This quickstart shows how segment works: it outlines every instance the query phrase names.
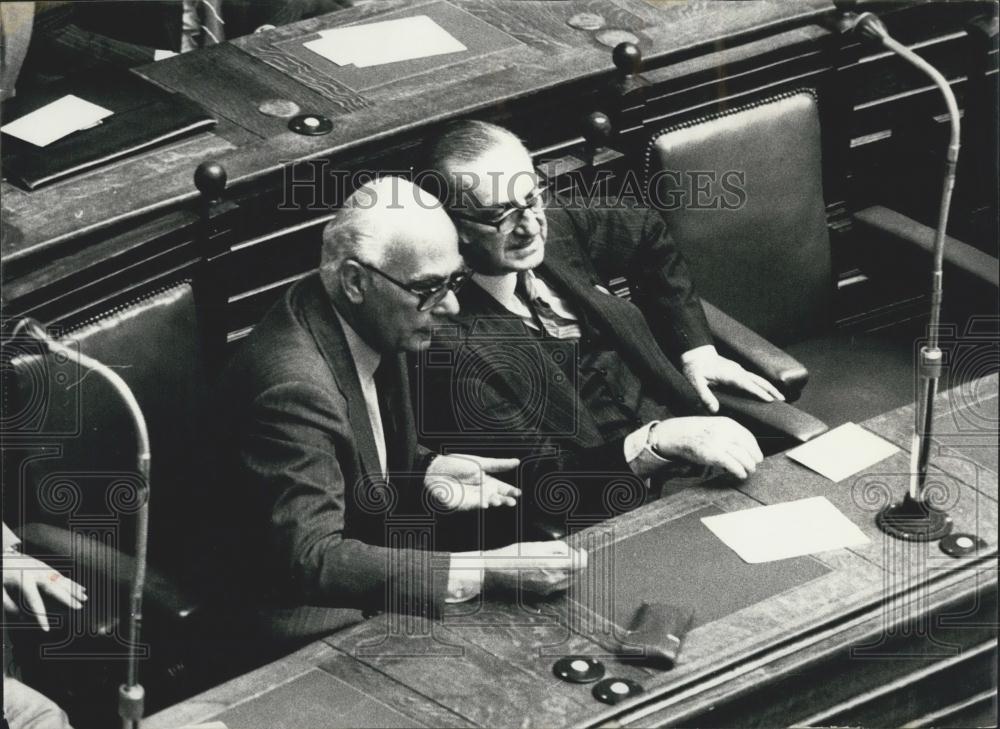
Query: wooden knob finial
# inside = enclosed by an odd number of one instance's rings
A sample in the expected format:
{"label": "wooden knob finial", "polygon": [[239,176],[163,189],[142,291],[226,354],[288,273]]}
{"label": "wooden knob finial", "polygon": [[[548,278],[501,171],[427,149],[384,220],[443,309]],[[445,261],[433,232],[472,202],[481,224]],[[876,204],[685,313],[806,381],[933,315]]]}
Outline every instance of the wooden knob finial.
{"label": "wooden knob finial", "polygon": [[223,166],[216,161],[205,161],[198,165],[194,174],[194,182],[196,187],[207,200],[214,201],[220,199],[226,187],[228,175]]}
{"label": "wooden knob finial", "polygon": [[612,135],[612,124],[608,116],[604,112],[596,111],[591,113],[586,117],[583,130],[583,135],[587,142],[594,147],[606,146]]}
{"label": "wooden knob finial", "polygon": [[614,64],[622,75],[632,75],[637,74],[641,71],[642,61],[642,55],[638,46],[633,43],[628,42],[624,42],[616,45],[612,52],[612,59]]}

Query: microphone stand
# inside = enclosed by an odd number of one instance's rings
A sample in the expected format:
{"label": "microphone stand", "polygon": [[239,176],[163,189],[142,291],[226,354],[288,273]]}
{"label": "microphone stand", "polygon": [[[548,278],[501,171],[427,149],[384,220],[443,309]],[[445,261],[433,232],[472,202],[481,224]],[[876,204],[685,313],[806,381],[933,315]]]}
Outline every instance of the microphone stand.
{"label": "microphone stand", "polygon": [[141,496],[136,522],[136,539],[135,568],[130,588],[130,608],[128,628],[128,657],[126,681],[118,688],[118,713],[122,720],[122,729],[139,729],[144,709],[144,689],[138,681],[138,661],[136,652],[140,637],[142,614],[142,601],[147,559],[149,504],[150,464],[151,458],[148,432],[144,416],[133,393],[125,381],[114,371],[102,363],[53,339],[37,321],[27,318],[22,320],[14,327],[13,336],[23,329],[33,338],[45,345],[49,352],[65,357],[102,376],[113,388],[127,407],[135,426],[137,442],[136,460],[144,492]]}
{"label": "microphone stand", "polygon": [[947,106],[950,123],[950,135],[937,226],[934,239],[931,304],[927,343],[921,347],[918,366],[920,390],[915,407],[915,426],[911,444],[911,464],[909,489],[903,500],[885,507],[876,517],[876,523],[885,532],[894,537],[911,541],[932,541],[946,536],[952,530],[952,522],[947,513],[937,509],[925,499],[934,415],[934,403],[942,366],[942,353],[938,346],[942,295],[944,241],[960,146],[960,119],[956,100],[948,82],[938,70],[889,35],[883,23],[873,13],[865,12],[858,16],[850,14],[845,18],[847,27],[868,39],[875,40],[929,76],[941,92]]}

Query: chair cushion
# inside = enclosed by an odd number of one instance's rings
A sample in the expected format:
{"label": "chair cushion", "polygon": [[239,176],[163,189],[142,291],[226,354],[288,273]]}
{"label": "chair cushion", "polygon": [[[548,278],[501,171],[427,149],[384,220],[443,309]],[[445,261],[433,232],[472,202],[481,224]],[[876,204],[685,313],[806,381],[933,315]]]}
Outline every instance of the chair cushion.
{"label": "chair cushion", "polygon": [[647,151],[647,187],[653,204],[662,210],[665,220],[687,260],[701,296],[758,333],[779,345],[795,341],[829,325],[833,286],[831,257],[822,184],[821,141],[816,99],[811,91],[798,91],[666,129],[654,136]]}

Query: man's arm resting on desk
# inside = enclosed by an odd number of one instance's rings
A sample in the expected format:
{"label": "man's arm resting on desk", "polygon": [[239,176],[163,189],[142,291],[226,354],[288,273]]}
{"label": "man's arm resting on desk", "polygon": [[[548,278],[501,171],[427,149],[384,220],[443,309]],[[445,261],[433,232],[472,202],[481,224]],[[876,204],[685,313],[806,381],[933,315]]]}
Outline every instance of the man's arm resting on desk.
{"label": "man's arm resting on desk", "polygon": [[255,401],[253,428],[242,449],[243,468],[254,483],[265,484],[275,497],[270,517],[271,545],[303,601],[368,609],[388,609],[422,613],[435,613],[444,600],[457,601],[473,598],[486,585],[522,586],[527,591],[545,594],[565,587],[571,572],[584,566],[586,561],[562,542],[523,543],[487,552],[446,554],[427,550],[382,547],[347,537],[345,488],[355,488],[355,506],[378,517],[380,509],[391,508],[390,502],[376,503],[377,491],[359,494],[368,484],[347,484],[336,454],[348,452],[353,439],[349,422],[336,414],[339,410],[322,390],[298,383],[270,388]]}
{"label": "man's arm resting on desk", "polygon": [[641,478],[648,478],[676,460],[720,468],[741,479],[747,478],[764,458],[752,433],[735,421],[725,417],[690,416],[650,422],[627,436],[624,445],[625,457],[634,473]]}
{"label": "man's arm resting on desk", "polygon": [[426,550],[388,548],[367,542],[385,541],[387,511],[393,507],[393,494],[379,490],[378,481],[361,478],[349,484],[339,459],[356,459],[355,433],[346,415],[346,405],[320,387],[298,382],[272,386],[257,397],[239,444],[240,475],[250,487],[262,491],[269,505],[267,544],[273,569],[287,576],[295,598],[303,602],[380,610],[391,600],[395,609],[410,612],[433,612],[446,595],[448,554]]}
{"label": "man's arm resting on desk", "polygon": [[587,568],[587,554],[585,550],[571,548],[563,540],[550,541],[517,543],[502,548],[480,552],[459,552],[453,554],[449,576],[448,595],[445,601],[451,603],[463,602],[474,597],[486,588],[507,591],[520,589],[533,594],[544,596],[567,589],[574,574]]}

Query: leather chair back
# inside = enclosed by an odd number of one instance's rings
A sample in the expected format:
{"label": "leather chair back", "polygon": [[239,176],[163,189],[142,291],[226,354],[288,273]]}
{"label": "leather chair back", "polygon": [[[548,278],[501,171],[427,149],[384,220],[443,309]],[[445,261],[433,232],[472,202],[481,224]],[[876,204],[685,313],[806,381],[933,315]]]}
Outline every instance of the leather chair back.
{"label": "leather chair back", "polygon": [[646,161],[647,187],[653,205],[661,209],[668,226],[686,258],[701,296],[777,345],[792,342],[831,325],[834,284],[822,184],[821,141],[816,98],[810,90],[784,94],[662,130],[649,142]]}
{"label": "leather chair back", "polygon": [[[24,351],[9,360],[8,425],[27,450],[17,477],[25,505],[23,519],[79,530],[114,541],[113,546],[129,554],[134,552],[134,518],[141,486],[136,469],[136,432],[126,408],[106,380],[62,356],[42,353],[44,348],[19,335],[12,345]],[[130,387],[145,417],[151,440],[149,562],[169,574],[188,573],[186,546],[190,544],[195,519],[200,512],[195,485],[204,474],[206,432],[199,411],[206,390],[202,343],[191,284],[184,283],[155,291],[56,336],[62,343],[114,369]]]}

